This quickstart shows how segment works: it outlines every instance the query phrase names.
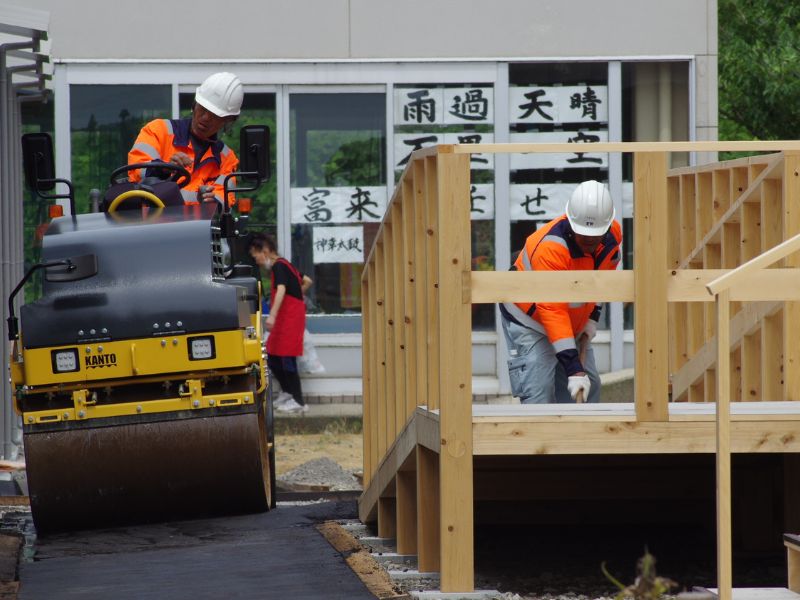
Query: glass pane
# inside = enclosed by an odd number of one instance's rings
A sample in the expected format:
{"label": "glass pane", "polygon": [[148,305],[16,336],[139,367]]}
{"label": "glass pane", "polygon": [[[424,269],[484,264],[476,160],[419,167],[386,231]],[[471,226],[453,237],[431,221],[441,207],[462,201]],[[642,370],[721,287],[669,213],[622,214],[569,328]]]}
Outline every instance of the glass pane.
{"label": "glass pane", "polygon": [[327,94],[295,94],[290,97],[291,191],[290,205],[292,262],[315,281],[308,294],[309,314],[361,314],[361,272],[387,204],[385,137],[385,95],[372,93],[331,93]]}
{"label": "glass pane", "polygon": [[70,90],[70,117],[72,156],[72,180],[75,186],[76,212],[81,213],[89,211],[89,191],[94,188],[104,191],[109,186],[109,175],[116,168],[127,164],[127,154],[142,126],[150,120],[169,117],[171,113],[171,85],[71,85]]}
{"label": "glass pane", "polygon": [[[509,65],[509,97],[510,141],[528,143],[575,143],[576,147],[590,143],[608,141],[608,63],[523,63]],[[564,154],[547,155],[543,154],[512,155],[510,167],[510,228],[511,264],[515,261],[526,240],[538,227],[564,213],[565,203],[578,183],[591,179],[608,183],[608,155],[577,150],[574,155]],[[602,317],[607,320],[607,310]]]}
{"label": "glass pane", "polygon": [[[244,125],[266,125],[270,127],[271,178],[254,193],[248,192],[253,201],[249,225],[251,230],[266,230],[274,234],[277,215],[277,183],[276,110],[275,93],[245,93],[241,113],[238,118],[228,130],[223,130],[220,137],[240,157],[239,133]],[[195,93],[180,93],[179,98],[180,114],[181,118],[190,117]]]}
{"label": "glass pane", "polygon": [[[412,152],[420,148],[441,144],[494,143],[494,87],[488,83],[439,84],[435,83],[420,83],[394,86],[394,155],[395,181],[399,180]],[[495,270],[494,219],[494,155],[471,154],[471,194],[470,201],[472,270]],[[477,304],[472,306],[472,324],[474,330],[494,330],[494,306],[486,304]]]}
{"label": "glass pane", "polygon": [[[23,217],[24,221],[24,268],[26,272],[34,264],[40,260],[42,237],[45,229],[49,223],[48,208],[54,201],[41,199],[32,192],[26,184],[24,187]],[[40,103],[21,103],[22,133],[46,132],[54,135],[54,116],[53,103]],[[25,302],[31,302],[41,296],[41,276],[34,276],[25,287]],[[60,183],[57,190],[63,189]]]}

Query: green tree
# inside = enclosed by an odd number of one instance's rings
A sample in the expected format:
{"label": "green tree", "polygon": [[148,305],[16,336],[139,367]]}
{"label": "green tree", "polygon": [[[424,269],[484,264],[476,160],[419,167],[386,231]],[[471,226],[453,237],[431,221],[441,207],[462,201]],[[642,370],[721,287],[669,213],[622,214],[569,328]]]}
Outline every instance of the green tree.
{"label": "green tree", "polygon": [[719,0],[718,9],[719,35],[719,137],[723,140],[756,139],[761,140],[800,139],[800,4],[794,0]]}

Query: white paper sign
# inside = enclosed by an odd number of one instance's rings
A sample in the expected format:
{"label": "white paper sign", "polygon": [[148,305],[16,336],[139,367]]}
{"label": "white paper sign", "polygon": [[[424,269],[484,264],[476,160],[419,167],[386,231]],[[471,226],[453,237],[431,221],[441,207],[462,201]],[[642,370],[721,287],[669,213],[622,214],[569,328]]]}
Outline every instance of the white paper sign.
{"label": "white paper sign", "polygon": [[566,203],[578,184],[511,184],[510,189],[510,221],[517,221],[526,220],[549,221],[564,213]]}
{"label": "white paper sign", "polygon": [[444,103],[443,88],[394,88],[394,125],[419,125],[440,124],[444,123]]}
{"label": "white paper sign", "polygon": [[342,223],[379,222],[383,217],[387,204],[387,192],[385,186],[355,186],[351,187],[330,187],[292,188],[290,192],[291,200],[291,222],[304,224],[315,223]]}
{"label": "white paper sign", "polygon": [[607,86],[544,86],[510,87],[509,92],[509,118],[511,123],[596,123],[608,121],[608,99]]}
{"label": "white paper sign", "polygon": [[533,169],[608,168],[608,153],[594,153],[587,150],[591,143],[608,141],[608,131],[558,131],[553,132],[511,133],[509,142],[516,143],[574,143],[577,151],[573,154],[561,153],[556,154],[548,153],[529,153],[525,154],[513,153],[510,157],[511,170]]}
{"label": "white paper sign", "polygon": [[363,226],[339,226],[337,227],[314,227],[312,236],[313,252],[313,259],[315,264],[328,263],[363,263],[364,255]]}
{"label": "white paper sign", "polygon": [[[406,167],[413,151],[438,144],[463,144],[494,143],[494,134],[488,133],[463,132],[457,133],[436,134],[432,133],[412,134],[394,134],[395,169],[401,171]],[[489,170],[494,168],[494,154],[472,154],[470,160],[471,169]]]}
{"label": "white paper sign", "polygon": [[493,88],[468,87],[464,88],[444,88],[444,124],[460,124],[464,123],[481,124],[493,124]]}
{"label": "white paper sign", "polygon": [[470,187],[470,204],[471,208],[470,215],[471,220],[489,220],[494,219],[494,184],[472,184]]}

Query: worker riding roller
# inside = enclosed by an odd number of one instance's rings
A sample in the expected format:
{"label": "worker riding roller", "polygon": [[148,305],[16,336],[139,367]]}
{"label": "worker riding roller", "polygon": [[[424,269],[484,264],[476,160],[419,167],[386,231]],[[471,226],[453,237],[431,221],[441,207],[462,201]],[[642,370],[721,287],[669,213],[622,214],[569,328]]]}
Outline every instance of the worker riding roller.
{"label": "worker riding roller", "polygon": [[[239,161],[232,149],[218,139],[217,133],[233,123],[240,113],[243,100],[243,88],[239,79],[233,73],[221,72],[209,76],[196,90],[191,117],[180,119],[156,119],[146,124],[142,129],[128,155],[128,165],[150,162],[165,162],[184,168],[190,173],[190,182],[181,189],[186,204],[215,201],[222,202],[224,178],[237,170]],[[148,177],[165,178],[173,173],[153,167],[129,171],[129,181],[139,182]],[[229,194],[229,202],[234,203],[233,194]]]}
{"label": "worker riding roller", "polygon": [[[512,393],[524,404],[542,403],[599,402],[600,384],[591,343],[596,334],[602,306],[593,302],[564,303],[560,302],[522,303],[501,303],[502,325],[509,352],[508,367]],[[621,226],[614,219],[615,213],[611,196],[606,186],[591,179],[577,186],[567,203],[565,213],[546,224],[529,236],[511,270],[524,271],[615,270],[620,262]]]}

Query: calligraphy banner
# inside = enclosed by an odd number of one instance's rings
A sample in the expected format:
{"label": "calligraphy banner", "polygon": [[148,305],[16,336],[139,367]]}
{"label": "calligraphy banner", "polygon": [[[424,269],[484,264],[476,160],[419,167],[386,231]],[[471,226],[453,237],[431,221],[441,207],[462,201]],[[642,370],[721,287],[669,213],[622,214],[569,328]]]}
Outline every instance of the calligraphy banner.
{"label": "calligraphy banner", "polygon": [[421,88],[394,88],[394,126],[415,125],[484,124],[492,124],[494,111],[493,104],[493,87],[460,87],[456,88],[425,87]]}
{"label": "calligraphy banner", "polygon": [[531,169],[608,168],[608,153],[591,152],[584,149],[592,143],[608,141],[608,131],[582,131],[570,131],[515,133],[510,134],[510,143],[575,143],[576,150],[574,154],[562,153],[530,153],[524,154],[516,153],[510,154],[510,166],[512,170]]}
{"label": "calligraphy banner", "polygon": [[312,242],[314,264],[329,263],[364,263],[364,250],[363,227],[356,226],[323,227],[313,227]]}
{"label": "calligraphy banner", "polygon": [[509,196],[510,204],[510,221],[516,221],[527,220],[548,221],[564,213],[566,203],[578,184],[511,184]]}
{"label": "calligraphy banner", "polygon": [[[494,143],[494,133],[485,133],[465,132],[463,133],[450,133],[440,134],[432,133],[410,134],[395,134],[394,141],[395,170],[399,171],[404,169],[410,159],[413,151],[438,144],[482,144]],[[494,169],[494,154],[472,154],[470,158],[470,169],[489,170]]]}
{"label": "calligraphy banner", "polygon": [[494,219],[494,184],[472,184],[470,187],[470,204],[471,208],[470,213],[471,220],[489,220]]}
{"label": "calligraphy banner", "polygon": [[328,187],[294,188],[290,189],[291,207],[291,222],[303,224],[314,223],[344,223],[379,222],[383,217],[387,204],[387,188],[383,186],[354,186],[350,187]]}
{"label": "calligraphy banner", "polygon": [[509,88],[509,119],[511,123],[555,124],[560,123],[592,123],[608,121],[608,97],[607,86],[584,85],[582,86],[535,86],[517,87],[513,86]]}

